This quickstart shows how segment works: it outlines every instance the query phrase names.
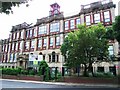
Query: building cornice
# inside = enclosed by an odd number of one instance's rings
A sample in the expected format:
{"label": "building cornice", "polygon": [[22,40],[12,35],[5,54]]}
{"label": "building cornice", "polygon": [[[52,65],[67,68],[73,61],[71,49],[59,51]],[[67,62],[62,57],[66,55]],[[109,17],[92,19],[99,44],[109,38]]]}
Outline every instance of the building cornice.
{"label": "building cornice", "polygon": [[55,20],[63,20],[64,18],[64,16],[62,12],[59,14],[58,14],[51,16],[46,17],[39,19],[37,19],[37,23],[33,26],[39,26],[37,25],[49,23]]}
{"label": "building cornice", "polygon": [[[87,5],[81,5],[81,9],[80,14],[84,14],[97,11],[109,9],[114,7],[115,9],[116,7],[115,3],[114,5],[113,2],[108,2],[110,3],[103,4],[100,2],[96,2],[94,3],[89,4]],[[87,6],[89,6],[89,8],[84,8]]]}

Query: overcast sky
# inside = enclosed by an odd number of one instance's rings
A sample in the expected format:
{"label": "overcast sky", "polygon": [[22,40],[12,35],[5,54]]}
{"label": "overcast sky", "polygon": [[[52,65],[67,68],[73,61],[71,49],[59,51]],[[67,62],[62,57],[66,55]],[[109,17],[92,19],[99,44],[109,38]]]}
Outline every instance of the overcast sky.
{"label": "overcast sky", "polygon": [[[8,15],[4,14],[0,14],[0,39],[7,39],[9,36],[12,26],[23,23],[23,22],[27,22],[28,24],[32,23],[36,23],[37,19],[39,19],[43,17],[45,17],[49,15],[50,5],[56,2],[61,6],[61,9],[59,10],[63,11],[65,16],[72,15],[76,14],[80,12],[80,5],[88,4],[92,2],[93,2],[93,0],[31,0],[33,1],[29,2],[30,6],[28,7],[25,6],[27,5],[20,5],[20,7],[13,7],[13,12],[15,13]],[[117,5],[119,0],[113,0],[114,4],[116,4]],[[116,16],[118,13],[118,8],[117,8],[118,6],[116,6],[116,12],[115,10],[116,14],[115,12]],[[94,0],[94,1],[98,1],[99,0]]]}

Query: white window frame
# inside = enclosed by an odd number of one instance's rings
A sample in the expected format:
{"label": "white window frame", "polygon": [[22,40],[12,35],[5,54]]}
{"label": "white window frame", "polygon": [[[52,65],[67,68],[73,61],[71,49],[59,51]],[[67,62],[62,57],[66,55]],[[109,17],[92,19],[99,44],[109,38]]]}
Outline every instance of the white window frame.
{"label": "white window frame", "polygon": [[50,46],[53,46],[54,44],[54,38],[52,37],[50,37]]}
{"label": "white window frame", "polygon": [[73,19],[71,20],[70,21],[70,29],[74,29],[75,27],[75,20]]}
{"label": "white window frame", "polygon": [[19,47],[21,51],[22,49],[22,42],[20,42],[20,46]]}
{"label": "white window frame", "polygon": [[16,62],[17,60],[17,53],[14,53],[13,56],[13,61]]}
{"label": "white window frame", "polygon": [[105,11],[104,14],[104,22],[110,22],[110,12],[109,11]]}
{"label": "white window frame", "polygon": [[76,25],[81,24],[81,20],[82,19],[78,18],[76,20]]}
{"label": "white window frame", "polygon": [[96,23],[100,23],[100,13],[96,13],[98,14],[94,14],[94,22]]}
{"label": "white window frame", "polygon": [[25,31],[27,32],[26,37],[27,39],[29,36],[29,30]]}
{"label": "white window frame", "polygon": [[38,39],[38,48],[42,47],[42,39]]}
{"label": "white window frame", "polygon": [[6,43],[5,52],[7,52],[8,45]]}
{"label": "white window frame", "polygon": [[47,45],[47,38],[44,38],[43,47],[46,47]]}
{"label": "white window frame", "polygon": [[56,39],[56,44],[57,46],[60,45],[60,36],[57,36]]}
{"label": "white window frame", "polygon": [[54,22],[56,23],[51,23],[50,26],[50,32],[56,32],[60,31],[60,22]]}
{"label": "white window frame", "polygon": [[18,40],[19,36],[19,32],[17,32],[17,36],[16,36]]}
{"label": "white window frame", "polygon": [[31,43],[27,41],[26,43],[25,41],[25,49],[29,49],[30,44]]}
{"label": "white window frame", "polygon": [[36,29],[34,27],[33,32],[33,36],[37,35],[36,34],[36,30],[35,32]]}
{"label": "white window frame", "polygon": [[43,34],[47,34],[47,26],[45,25],[41,25],[43,26],[39,26],[39,30],[38,34],[40,35]]}
{"label": "white window frame", "polygon": [[14,50],[15,43],[12,43],[12,50]]}
{"label": "white window frame", "polygon": [[21,31],[21,35],[20,37],[22,40],[24,35],[22,34],[24,34],[23,31]]}
{"label": "white window frame", "polygon": [[9,57],[11,63],[13,60],[13,54],[10,54],[10,59]]}
{"label": "white window frame", "polygon": [[65,21],[65,30],[68,30],[69,28],[69,21],[67,21],[69,20]]}
{"label": "white window frame", "polygon": [[18,41],[16,44],[15,50],[17,51],[18,49]]}
{"label": "white window frame", "polygon": [[15,39],[15,37],[16,33],[13,33],[13,39]]}
{"label": "white window frame", "polygon": [[3,51],[4,53],[4,48],[5,46],[3,44]]}
{"label": "white window frame", "polygon": [[31,48],[35,48],[35,40],[32,40],[31,43]]}
{"label": "white window frame", "polygon": [[32,37],[33,33],[33,30],[31,29],[29,30],[30,34],[29,36]]}
{"label": "white window frame", "polygon": [[85,17],[86,21],[86,25],[91,25],[90,15],[86,15]]}

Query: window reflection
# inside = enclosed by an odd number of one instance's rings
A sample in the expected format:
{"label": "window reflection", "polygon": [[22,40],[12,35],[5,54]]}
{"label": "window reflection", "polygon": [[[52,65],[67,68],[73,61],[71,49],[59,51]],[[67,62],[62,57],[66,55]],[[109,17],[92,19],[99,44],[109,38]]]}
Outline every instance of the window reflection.
{"label": "window reflection", "polygon": [[104,22],[110,22],[110,16],[109,11],[105,11],[107,12],[104,12]]}
{"label": "window reflection", "polygon": [[86,21],[86,25],[90,25],[91,24],[90,21],[90,15],[85,17]]}
{"label": "window reflection", "polygon": [[52,23],[50,26],[50,32],[58,32],[60,28],[59,22],[55,22],[57,23]]}
{"label": "window reflection", "polygon": [[44,26],[40,26],[39,29],[39,33],[38,31],[39,36],[41,34],[46,34],[47,32],[47,28],[44,24]]}
{"label": "window reflection", "polygon": [[94,14],[94,21],[95,23],[99,23],[100,21],[100,14],[98,13],[99,14]]}

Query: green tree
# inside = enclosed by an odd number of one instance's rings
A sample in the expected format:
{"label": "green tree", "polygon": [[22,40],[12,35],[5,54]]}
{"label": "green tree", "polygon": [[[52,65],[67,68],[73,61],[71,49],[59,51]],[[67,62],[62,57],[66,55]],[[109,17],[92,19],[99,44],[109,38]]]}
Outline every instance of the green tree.
{"label": "green tree", "polygon": [[87,75],[87,71],[92,72],[92,75],[94,75],[92,69],[92,64],[95,60],[96,62],[96,58],[100,57],[100,60],[105,60],[108,54],[108,47],[107,43],[108,43],[106,39],[104,38],[105,36],[106,31],[105,27],[100,24],[99,24],[95,26],[92,26],[88,27],[84,25],[80,25],[78,26],[79,30],[69,33],[67,38],[65,38],[63,45],[62,44],[60,51],[61,49],[62,55],[66,57],[66,64],[69,68],[73,68],[73,69],[79,66],[81,65],[79,64],[84,64],[84,75]]}
{"label": "green tree", "polygon": [[46,67],[45,77],[45,81],[49,81],[50,79],[50,71],[49,67]]}
{"label": "green tree", "polygon": [[113,40],[117,37],[115,37],[115,32],[112,27],[107,27],[106,30],[105,38],[109,40]]}
{"label": "green tree", "polygon": [[45,60],[43,60],[40,62],[39,69],[39,75],[44,75],[45,71],[48,66],[48,65]]}
{"label": "green tree", "polygon": [[19,6],[21,4],[26,4],[26,8],[27,7],[29,6],[28,1],[31,1],[29,0],[20,0],[20,2],[13,2],[15,0],[13,0],[10,2],[0,2],[1,6],[0,4],[0,8],[1,10],[0,11],[3,13],[9,14],[14,12],[12,10],[13,5],[15,8],[15,6]]}
{"label": "green tree", "polygon": [[120,43],[120,15],[118,16],[116,16],[115,21],[112,26],[113,26],[113,30],[115,31],[115,35],[118,42]]}

